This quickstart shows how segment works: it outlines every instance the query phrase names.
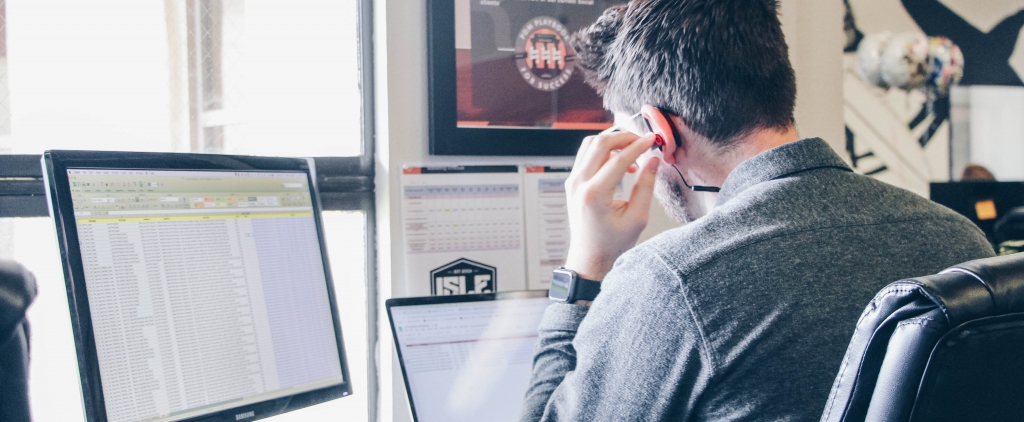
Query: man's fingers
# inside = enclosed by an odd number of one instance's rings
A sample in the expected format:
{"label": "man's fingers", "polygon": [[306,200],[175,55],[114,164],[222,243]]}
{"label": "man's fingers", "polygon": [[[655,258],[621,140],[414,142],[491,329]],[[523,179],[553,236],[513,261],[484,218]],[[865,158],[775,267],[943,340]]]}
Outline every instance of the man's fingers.
{"label": "man's fingers", "polygon": [[574,190],[574,186],[578,177],[578,170],[591,144],[595,137],[593,136],[589,136],[584,138],[578,151],[570,174],[564,183],[567,194],[571,194]]}
{"label": "man's fingers", "polygon": [[610,158],[590,180],[593,187],[599,189],[614,189],[621,181],[630,166],[634,164],[641,155],[651,148],[654,142],[654,135],[649,134],[641,138],[637,139],[619,152]]}
{"label": "man's fingers", "polygon": [[589,136],[584,138],[578,151],[574,163],[573,168],[575,169],[579,167],[591,143],[595,136]]}
{"label": "man's fingers", "polygon": [[646,222],[649,215],[655,181],[660,160],[653,156],[646,164],[637,177],[637,180],[633,187],[627,208],[625,213],[627,217],[636,221],[641,221]]}
{"label": "man's fingers", "polygon": [[573,169],[580,181],[588,180],[596,174],[604,165],[609,159],[609,154],[613,151],[625,148],[639,138],[637,135],[629,132],[616,132],[611,134],[595,136],[590,143],[582,161]]}

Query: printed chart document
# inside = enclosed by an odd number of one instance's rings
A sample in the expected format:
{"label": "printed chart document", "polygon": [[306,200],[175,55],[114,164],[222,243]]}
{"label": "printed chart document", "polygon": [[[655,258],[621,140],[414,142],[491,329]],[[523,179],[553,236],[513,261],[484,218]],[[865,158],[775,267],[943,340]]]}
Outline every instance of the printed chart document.
{"label": "printed chart document", "polygon": [[525,212],[528,247],[527,252],[528,290],[549,288],[553,270],[563,265],[566,259],[569,245],[570,234],[567,210],[566,190],[564,184],[571,171],[571,167],[554,167],[528,166],[524,174]]}
{"label": "printed chart document", "polygon": [[445,295],[520,290],[526,289],[525,250],[522,178],[517,165],[493,166],[405,167],[401,178],[404,245],[406,256],[406,279],[412,295]]}
{"label": "printed chart document", "polygon": [[[570,237],[566,192],[564,184],[571,171],[571,167],[526,166],[523,176],[527,249],[528,290],[547,290],[550,286],[550,281],[553,270],[563,265],[567,257]],[[635,176],[627,174],[623,182],[616,188],[615,200],[626,200],[635,180]]]}

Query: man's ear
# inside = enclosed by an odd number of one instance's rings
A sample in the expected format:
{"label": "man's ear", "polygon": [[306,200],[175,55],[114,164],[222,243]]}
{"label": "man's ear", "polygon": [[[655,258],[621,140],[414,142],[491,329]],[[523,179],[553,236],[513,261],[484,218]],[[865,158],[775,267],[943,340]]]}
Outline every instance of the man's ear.
{"label": "man's ear", "polygon": [[682,141],[676,139],[675,136],[672,136],[672,140],[666,139],[665,145],[662,148],[662,160],[667,164],[675,164],[677,160],[676,159],[675,155],[678,148],[678,141]]}
{"label": "man's ear", "polygon": [[644,105],[641,109],[642,114],[651,126],[652,131],[662,139],[661,146],[662,160],[668,164],[676,164],[675,152],[683,140],[678,138],[681,132],[672,121],[673,117],[667,113],[660,109],[650,105]]}

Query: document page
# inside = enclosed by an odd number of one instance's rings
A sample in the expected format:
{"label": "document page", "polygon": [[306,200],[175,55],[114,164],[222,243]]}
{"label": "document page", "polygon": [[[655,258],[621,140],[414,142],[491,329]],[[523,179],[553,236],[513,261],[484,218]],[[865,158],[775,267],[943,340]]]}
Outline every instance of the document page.
{"label": "document page", "polygon": [[[545,290],[549,288],[553,270],[563,265],[567,257],[570,237],[565,182],[571,171],[571,167],[526,166],[523,175],[526,235],[527,243],[527,269],[529,290]],[[621,184],[616,188],[615,200],[628,200],[628,193],[635,182],[636,176],[628,173]]]}
{"label": "document page", "polygon": [[548,289],[553,270],[564,265],[568,251],[570,234],[567,210],[566,193],[564,184],[571,171],[571,167],[557,167],[527,166],[524,174],[525,212],[528,245],[527,252],[528,289]]}
{"label": "document page", "polygon": [[484,293],[526,289],[522,180],[518,166],[475,166],[423,167],[407,166],[402,170],[402,206],[406,276],[411,296]]}

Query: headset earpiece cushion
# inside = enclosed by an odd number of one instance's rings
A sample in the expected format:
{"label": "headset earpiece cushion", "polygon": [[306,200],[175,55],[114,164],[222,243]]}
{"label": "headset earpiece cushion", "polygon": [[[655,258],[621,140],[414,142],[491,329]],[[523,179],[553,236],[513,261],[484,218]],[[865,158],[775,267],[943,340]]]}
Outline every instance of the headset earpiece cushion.
{"label": "headset earpiece cushion", "polygon": [[[662,138],[660,144],[663,148],[668,143],[677,146],[679,145],[679,140],[677,140],[673,131],[674,126],[667,120],[667,116],[662,111],[655,107],[650,105],[644,105],[641,109],[641,113],[648,121],[654,133]],[[658,139],[655,145],[659,145]]]}

